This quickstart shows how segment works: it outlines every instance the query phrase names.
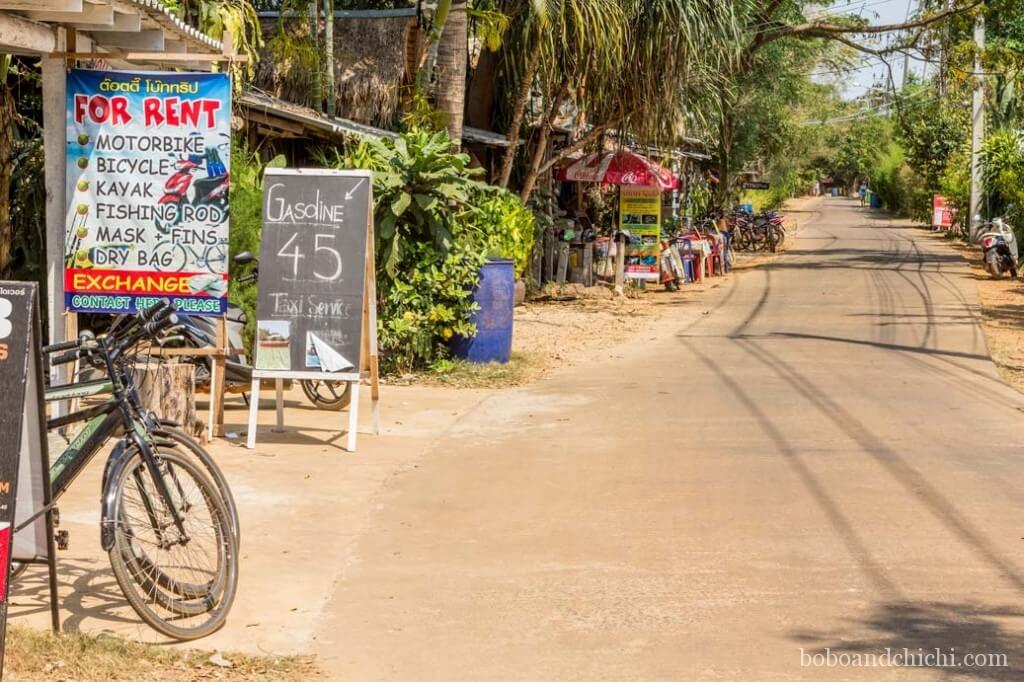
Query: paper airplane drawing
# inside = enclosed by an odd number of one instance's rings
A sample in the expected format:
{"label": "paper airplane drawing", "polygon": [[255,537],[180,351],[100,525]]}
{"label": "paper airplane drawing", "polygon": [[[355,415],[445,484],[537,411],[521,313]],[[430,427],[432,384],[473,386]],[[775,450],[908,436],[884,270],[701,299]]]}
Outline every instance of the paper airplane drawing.
{"label": "paper airplane drawing", "polygon": [[307,347],[311,346],[314,348],[319,361],[319,365],[322,370],[328,372],[336,372],[348,369],[352,369],[356,366],[335,350],[327,343],[321,339],[313,332],[307,332]]}

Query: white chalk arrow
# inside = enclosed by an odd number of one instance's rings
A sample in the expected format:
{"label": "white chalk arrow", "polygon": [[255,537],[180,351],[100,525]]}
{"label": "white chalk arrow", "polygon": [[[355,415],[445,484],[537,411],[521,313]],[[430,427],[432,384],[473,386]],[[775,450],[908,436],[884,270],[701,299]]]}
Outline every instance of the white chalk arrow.
{"label": "white chalk arrow", "polygon": [[357,181],[357,183],[346,193],[345,197],[346,201],[351,200],[354,194],[359,187],[365,182],[366,178],[362,178]]}

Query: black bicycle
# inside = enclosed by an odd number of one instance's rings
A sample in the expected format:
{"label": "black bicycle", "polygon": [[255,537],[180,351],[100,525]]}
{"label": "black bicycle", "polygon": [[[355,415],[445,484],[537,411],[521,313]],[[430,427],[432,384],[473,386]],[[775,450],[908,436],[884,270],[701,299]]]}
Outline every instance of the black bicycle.
{"label": "black bicycle", "polygon": [[[81,399],[110,393],[110,398],[47,421],[52,430],[83,420],[85,425],[50,466],[53,500],[58,499],[110,438],[119,437],[104,469],[101,504],[101,545],[108,554],[115,578],[132,607],[147,624],[168,637],[185,641],[208,635],[223,626],[236,594],[238,575],[238,516],[226,482],[208,454],[194,440],[142,409],[132,372],[135,346],[143,342],[163,342],[180,328],[173,307],[161,302],[135,317],[121,318],[106,335],[96,337],[84,332],[78,340],[44,347],[50,365],[81,361],[105,372],[105,378],[46,389],[47,400]],[[14,530],[21,530],[45,512],[40,510]]]}

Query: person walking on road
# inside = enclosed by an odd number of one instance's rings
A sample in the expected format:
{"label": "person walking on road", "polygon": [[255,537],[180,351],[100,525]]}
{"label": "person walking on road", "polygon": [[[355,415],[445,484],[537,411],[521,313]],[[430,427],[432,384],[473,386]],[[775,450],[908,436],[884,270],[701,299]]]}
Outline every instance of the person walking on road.
{"label": "person walking on road", "polygon": [[866,183],[862,181],[860,184],[859,189],[860,205],[864,207],[867,193],[867,187]]}

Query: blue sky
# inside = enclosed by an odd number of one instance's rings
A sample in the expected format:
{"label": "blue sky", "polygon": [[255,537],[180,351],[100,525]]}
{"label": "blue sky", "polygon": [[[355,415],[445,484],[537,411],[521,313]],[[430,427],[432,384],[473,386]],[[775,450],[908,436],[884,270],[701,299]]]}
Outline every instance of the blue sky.
{"label": "blue sky", "polygon": [[[828,14],[859,14],[873,24],[886,24],[906,21],[909,7],[911,13],[917,10],[918,0],[840,0],[818,12]],[[862,94],[876,81],[887,82],[887,72],[885,67],[877,58],[869,58],[864,61],[865,66],[844,76],[831,74],[819,76],[819,80],[836,80],[844,85],[844,95],[850,99]],[[903,57],[893,57],[891,61],[893,68],[893,76],[898,87],[902,79]],[[910,70],[914,73],[921,74],[922,63],[910,59]],[[815,15],[813,10],[809,13]]]}

